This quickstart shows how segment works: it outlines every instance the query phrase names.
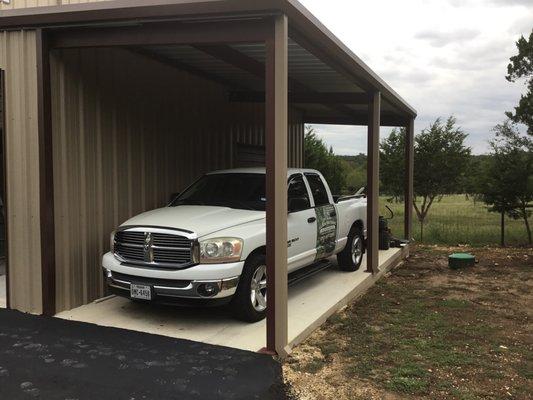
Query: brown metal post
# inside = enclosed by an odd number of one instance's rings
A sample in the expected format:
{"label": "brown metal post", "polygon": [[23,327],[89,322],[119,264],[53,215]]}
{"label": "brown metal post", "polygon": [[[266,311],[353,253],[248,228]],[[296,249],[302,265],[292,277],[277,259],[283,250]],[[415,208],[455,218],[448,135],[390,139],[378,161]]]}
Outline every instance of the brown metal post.
{"label": "brown metal post", "polygon": [[376,273],[379,271],[379,148],[381,97],[380,92],[374,92],[371,96],[368,108],[369,119],[368,124],[368,149],[367,172],[367,268],[367,272]]}
{"label": "brown metal post", "polygon": [[405,190],[404,199],[405,203],[404,222],[404,231],[405,239],[411,241],[413,237],[412,225],[413,213],[413,207],[414,191],[413,187],[414,183],[414,118],[411,118],[406,128],[405,149]]}
{"label": "brown metal post", "polygon": [[54,315],[56,311],[55,276],[55,242],[54,209],[53,165],[52,131],[51,108],[50,62],[50,54],[47,33],[39,28],[36,32],[37,40],[37,72],[38,94],[38,126],[39,148],[40,215],[41,243],[41,268],[42,290],[42,311],[44,315]]}
{"label": "brown metal post", "polygon": [[1,111],[0,126],[2,137],[2,159],[3,177],[2,175],[3,183],[2,191],[4,230],[4,255],[6,271],[6,308],[10,309],[10,283],[9,264],[8,231],[8,214],[7,183],[7,171],[6,148],[6,100],[5,71],[0,69],[0,102]]}
{"label": "brown metal post", "polygon": [[266,253],[268,290],[267,303],[267,351],[283,355],[288,341],[288,313],[287,309],[288,291],[287,244],[287,178],[288,98],[288,25],[287,16],[275,16],[273,34],[266,42],[266,195],[267,199],[266,214]]}

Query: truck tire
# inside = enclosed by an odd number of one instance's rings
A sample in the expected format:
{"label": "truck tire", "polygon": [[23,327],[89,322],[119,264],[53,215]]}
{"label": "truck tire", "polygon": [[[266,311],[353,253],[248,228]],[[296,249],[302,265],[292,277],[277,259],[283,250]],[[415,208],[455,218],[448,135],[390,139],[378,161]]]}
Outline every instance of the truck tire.
{"label": "truck tire", "polygon": [[337,258],[338,264],[340,269],[344,271],[357,271],[360,267],[363,259],[364,249],[364,240],[363,233],[360,227],[353,227],[349,233],[347,243],[343,251],[338,254]]}
{"label": "truck tire", "polygon": [[266,276],[266,258],[264,254],[254,254],[246,262],[235,294],[232,300],[231,305],[233,315],[238,319],[247,322],[256,322],[266,318],[266,301],[267,297]]}

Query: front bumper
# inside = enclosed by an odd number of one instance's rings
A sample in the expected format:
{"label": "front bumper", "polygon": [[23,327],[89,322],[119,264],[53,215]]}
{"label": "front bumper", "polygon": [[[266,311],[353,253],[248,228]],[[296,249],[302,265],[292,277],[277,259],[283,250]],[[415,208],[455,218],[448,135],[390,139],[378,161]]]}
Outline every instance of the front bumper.
{"label": "front bumper", "polygon": [[107,284],[110,288],[124,291],[124,295],[129,296],[131,284],[139,284],[151,287],[155,299],[166,297],[177,298],[200,299],[218,299],[230,297],[234,295],[239,281],[239,277],[219,280],[167,281],[167,280],[144,278],[116,273],[108,269],[104,268],[104,276]]}
{"label": "front bumper", "polygon": [[207,300],[211,301],[225,299],[229,300],[235,294],[244,263],[243,262],[217,265],[199,265],[182,270],[164,270],[127,265],[117,260],[111,253],[107,253],[102,260],[102,264],[105,281],[112,292],[125,297],[129,297],[131,284],[137,284],[150,286],[152,290],[152,297],[154,301],[164,303],[179,303],[179,299],[189,300],[193,303]]}

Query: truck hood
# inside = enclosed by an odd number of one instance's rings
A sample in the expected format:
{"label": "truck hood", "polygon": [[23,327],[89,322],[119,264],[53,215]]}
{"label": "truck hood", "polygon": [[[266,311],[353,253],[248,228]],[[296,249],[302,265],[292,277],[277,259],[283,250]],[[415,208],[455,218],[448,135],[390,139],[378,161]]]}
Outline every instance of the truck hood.
{"label": "truck hood", "polygon": [[225,229],[265,218],[265,211],[241,210],[223,207],[205,206],[194,206],[184,205],[175,207],[165,207],[140,214],[130,219],[120,226],[153,226],[171,228],[186,230],[196,233],[199,238]]}

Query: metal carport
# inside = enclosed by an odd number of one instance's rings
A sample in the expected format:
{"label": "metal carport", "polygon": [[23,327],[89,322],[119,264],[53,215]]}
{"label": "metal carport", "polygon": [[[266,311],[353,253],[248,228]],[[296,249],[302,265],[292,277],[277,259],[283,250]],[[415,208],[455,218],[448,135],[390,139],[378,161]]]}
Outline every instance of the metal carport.
{"label": "metal carport", "polygon": [[[6,74],[6,100],[7,202],[9,245],[9,306],[20,310],[53,315],[57,312],[58,282],[62,274],[57,261],[69,235],[58,238],[58,203],[62,185],[68,185],[68,181],[58,181],[57,167],[64,155],[57,147],[57,136],[63,122],[62,132],[72,134],[81,123],[76,119],[67,130],[68,115],[57,105],[69,103],[61,95],[61,70],[55,67],[58,55],[73,50],[81,52],[80,68],[89,63],[94,52],[112,51],[131,54],[184,71],[196,78],[222,86],[227,97],[219,103],[238,105],[233,118],[253,114],[250,108],[257,107],[253,122],[264,125],[265,162],[267,171],[267,261],[269,284],[267,331],[267,350],[281,354],[287,351],[287,275],[283,272],[287,259],[287,218],[286,171],[289,158],[296,163],[303,158],[296,142],[289,144],[289,113],[298,115],[300,130],[304,123],[324,123],[368,126],[368,240],[367,269],[374,274],[378,273],[379,126],[402,126],[407,128],[406,152],[405,219],[405,238],[411,238],[414,117],[417,113],[381,79],[295,0],[261,0],[252,2],[241,0],[133,0],[112,0],[93,3],[3,10],[0,20],[0,67]],[[22,170],[14,154],[24,150]],[[118,211],[107,221],[118,223]],[[118,208],[118,203],[96,205]],[[83,101],[78,109],[83,121]],[[117,174],[116,166],[110,164],[111,172]],[[87,290],[82,286],[71,290]]]}

